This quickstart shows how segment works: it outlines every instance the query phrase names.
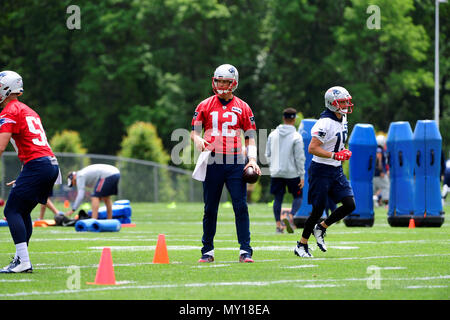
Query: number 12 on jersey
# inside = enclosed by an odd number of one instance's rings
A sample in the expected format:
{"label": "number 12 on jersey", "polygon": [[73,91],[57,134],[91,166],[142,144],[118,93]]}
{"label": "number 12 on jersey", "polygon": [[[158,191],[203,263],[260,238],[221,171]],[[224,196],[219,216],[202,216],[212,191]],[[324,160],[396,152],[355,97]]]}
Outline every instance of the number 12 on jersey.
{"label": "number 12 on jersey", "polygon": [[[223,118],[230,119],[230,121],[223,122],[221,130],[222,136],[227,136],[232,137],[236,136],[236,130],[230,129],[228,128],[234,126],[237,124],[237,117],[235,113],[233,112],[226,112],[222,114]],[[219,121],[219,113],[216,111],[212,112],[211,111],[212,121],[212,131],[211,136],[219,136],[220,134],[219,129],[218,131]]]}

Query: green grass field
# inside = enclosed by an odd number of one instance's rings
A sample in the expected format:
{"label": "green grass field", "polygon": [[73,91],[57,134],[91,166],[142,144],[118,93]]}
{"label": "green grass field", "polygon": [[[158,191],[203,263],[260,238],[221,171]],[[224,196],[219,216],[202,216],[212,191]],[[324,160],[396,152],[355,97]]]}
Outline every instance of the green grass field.
{"label": "green grass field", "polygon": [[[448,300],[450,296],[450,228],[447,220],[441,228],[393,228],[388,225],[386,215],[388,209],[376,208],[375,223],[372,228],[346,227],[342,221],[329,229],[326,239],[329,250],[323,254],[315,245],[315,237],[311,237],[314,259],[306,259],[295,256],[293,250],[302,230],[297,228],[294,234],[276,234],[271,207],[266,204],[249,204],[254,264],[238,263],[239,247],[236,239],[233,209],[220,205],[215,243],[215,263],[199,265],[201,241],[203,203],[178,203],[175,208],[168,208],[166,204],[132,203],[134,228],[122,228],[120,232],[106,233],[76,232],[73,227],[35,227],[29,248],[34,270],[33,274],[0,274],[0,300],[7,300],[76,300],[80,299],[121,300],[299,300],[311,299],[380,300]],[[117,286],[99,286],[85,284],[94,280],[103,247],[111,248]],[[0,227],[0,263],[2,267],[8,264],[15,249],[7,227]],[[152,264],[158,234],[164,234],[170,259],[170,264]],[[76,274],[70,270],[79,270],[79,288],[77,288]],[[445,209],[448,217],[450,210],[448,203]],[[37,218],[38,212],[36,208],[32,218]],[[46,219],[53,215],[47,210]]]}

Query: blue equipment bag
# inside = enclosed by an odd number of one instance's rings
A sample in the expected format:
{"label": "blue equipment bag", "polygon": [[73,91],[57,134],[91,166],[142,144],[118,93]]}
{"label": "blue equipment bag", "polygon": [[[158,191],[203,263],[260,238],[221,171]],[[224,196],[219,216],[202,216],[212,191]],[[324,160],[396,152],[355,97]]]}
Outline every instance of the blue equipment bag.
{"label": "blue equipment bag", "polygon": [[[131,208],[129,200],[118,200],[113,203],[112,208],[112,218],[118,220],[122,223],[131,223],[132,208]],[[98,217],[99,220],[107,219],[107,213],[106,206],[103,206],[99,208]],[[92,210],[89,210],[87,214],[90,218],[92,215]]]}

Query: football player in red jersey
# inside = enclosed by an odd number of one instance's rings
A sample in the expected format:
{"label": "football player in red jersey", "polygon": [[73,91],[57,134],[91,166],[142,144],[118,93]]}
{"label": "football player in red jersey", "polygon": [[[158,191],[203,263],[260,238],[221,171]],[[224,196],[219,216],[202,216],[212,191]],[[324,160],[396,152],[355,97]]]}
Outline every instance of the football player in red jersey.
{"label": "football player in red jersey", "polygon": [[32,272],[32,267],[28,252],[28,246],[32,231],[31,212],[38,203],[46,204],[48,197],[52,190],[53,186],[60,174],[58,163],[48,143],[39,115],[29,107],[17,99],[23,92],[23,83],[20,75],[12,71],[1,71],[0,76],[0,123],[0,157],[10,140],[14,147],[22,164],[22,169],[10,192],[4,211],[12,237],[16,247],[16,251],[13,261],[1,270],[0,273],[9,273]]}
{"label": "football player in red jersey", "polygon": [[[216,68],[212,81],[212,87],[215,94],[201,102],[196,108],[192,122],[191,138],[194,142],[196,148],[201,151],[210,150],[211,154],[208,162],[205,179],[203,185],[205,206],[203,219],[202,256],[198,262],[214,262],[214,238],[216,231],[218,208],[223,188],[225,184],[231,196],[235,219],[237,235],[240,246],[239,262],[253,262],[252,256],[253,251],[250,245],[250,225],[246,195],[246,185],[242,177],[243,171],[251,165],[260,176],[262,172],[257,164],[257,152],[255,140],[256,128],[253,112],[247,103],[234,95],[234,90],[238,87],[239,77],[237,69],[229,64],[223,64]],[[245,142],[245,149],[242,148],[241,137],[242,130],[244,132]],[[248,157],[248,162],[245,166],[244,153]],[[204,137],[200,136],[204,128]]]}

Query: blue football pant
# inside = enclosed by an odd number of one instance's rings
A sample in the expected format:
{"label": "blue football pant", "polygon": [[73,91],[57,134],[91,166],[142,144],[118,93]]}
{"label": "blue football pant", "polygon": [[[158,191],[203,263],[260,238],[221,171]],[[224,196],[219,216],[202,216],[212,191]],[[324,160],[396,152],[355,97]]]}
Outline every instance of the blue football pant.
{"label": "blue football pant", "polygon": [[32,211],[38,203],[46,204],[49,195],[58,176],[59,171],[59,167],[51,162],[47,156],[29,161],[25,164],[14,185],[10,193],[4,210],[4,214],[7,220],[11,235],[15,244],[25,242],[28,244],[32,234],[32,220],[30,215]]}
{"label": "blue football pant", "polygon": [[270,191],[274,196],[273,210],[274,214],[275,221],[280,221],[281,209],[284,196],[287,187],[288,191],[293,195],[293,201],[291,209],[291,214],[295,215],[299,209],[301,205],[303,192],[298,185],[300,181],[300,177],[294,178],[271,178]]}
{"label": "blue football pant", "polygon": [[203,183],[204,197],[203,233],[202,240],[203,247],[201,250],[202,254],[206,253],[214,249],[213,241],[216,231],[218,209],[223,187],[225,184],[231,197],[233,209],[235,214],[235,222],[238,241],[240,245],[240,249],[248,252],[252,255],[252,249],[250,245],[250,226],[248,210],[246,198],[246,185],[242,179],[244,164],[223,164],[214,163],[208,164],[206,177]]}
{"label": "blue football pant", "polygon": [[[274,217],[276,222],[280,221],[282,205],[284,196],[284,194],[276,194],[274,198],[273,209]],[[294,197],[293,200],[291,208],[291,214],[294,215],[296,214],[300,207],[302,202],[302,197]]]}

